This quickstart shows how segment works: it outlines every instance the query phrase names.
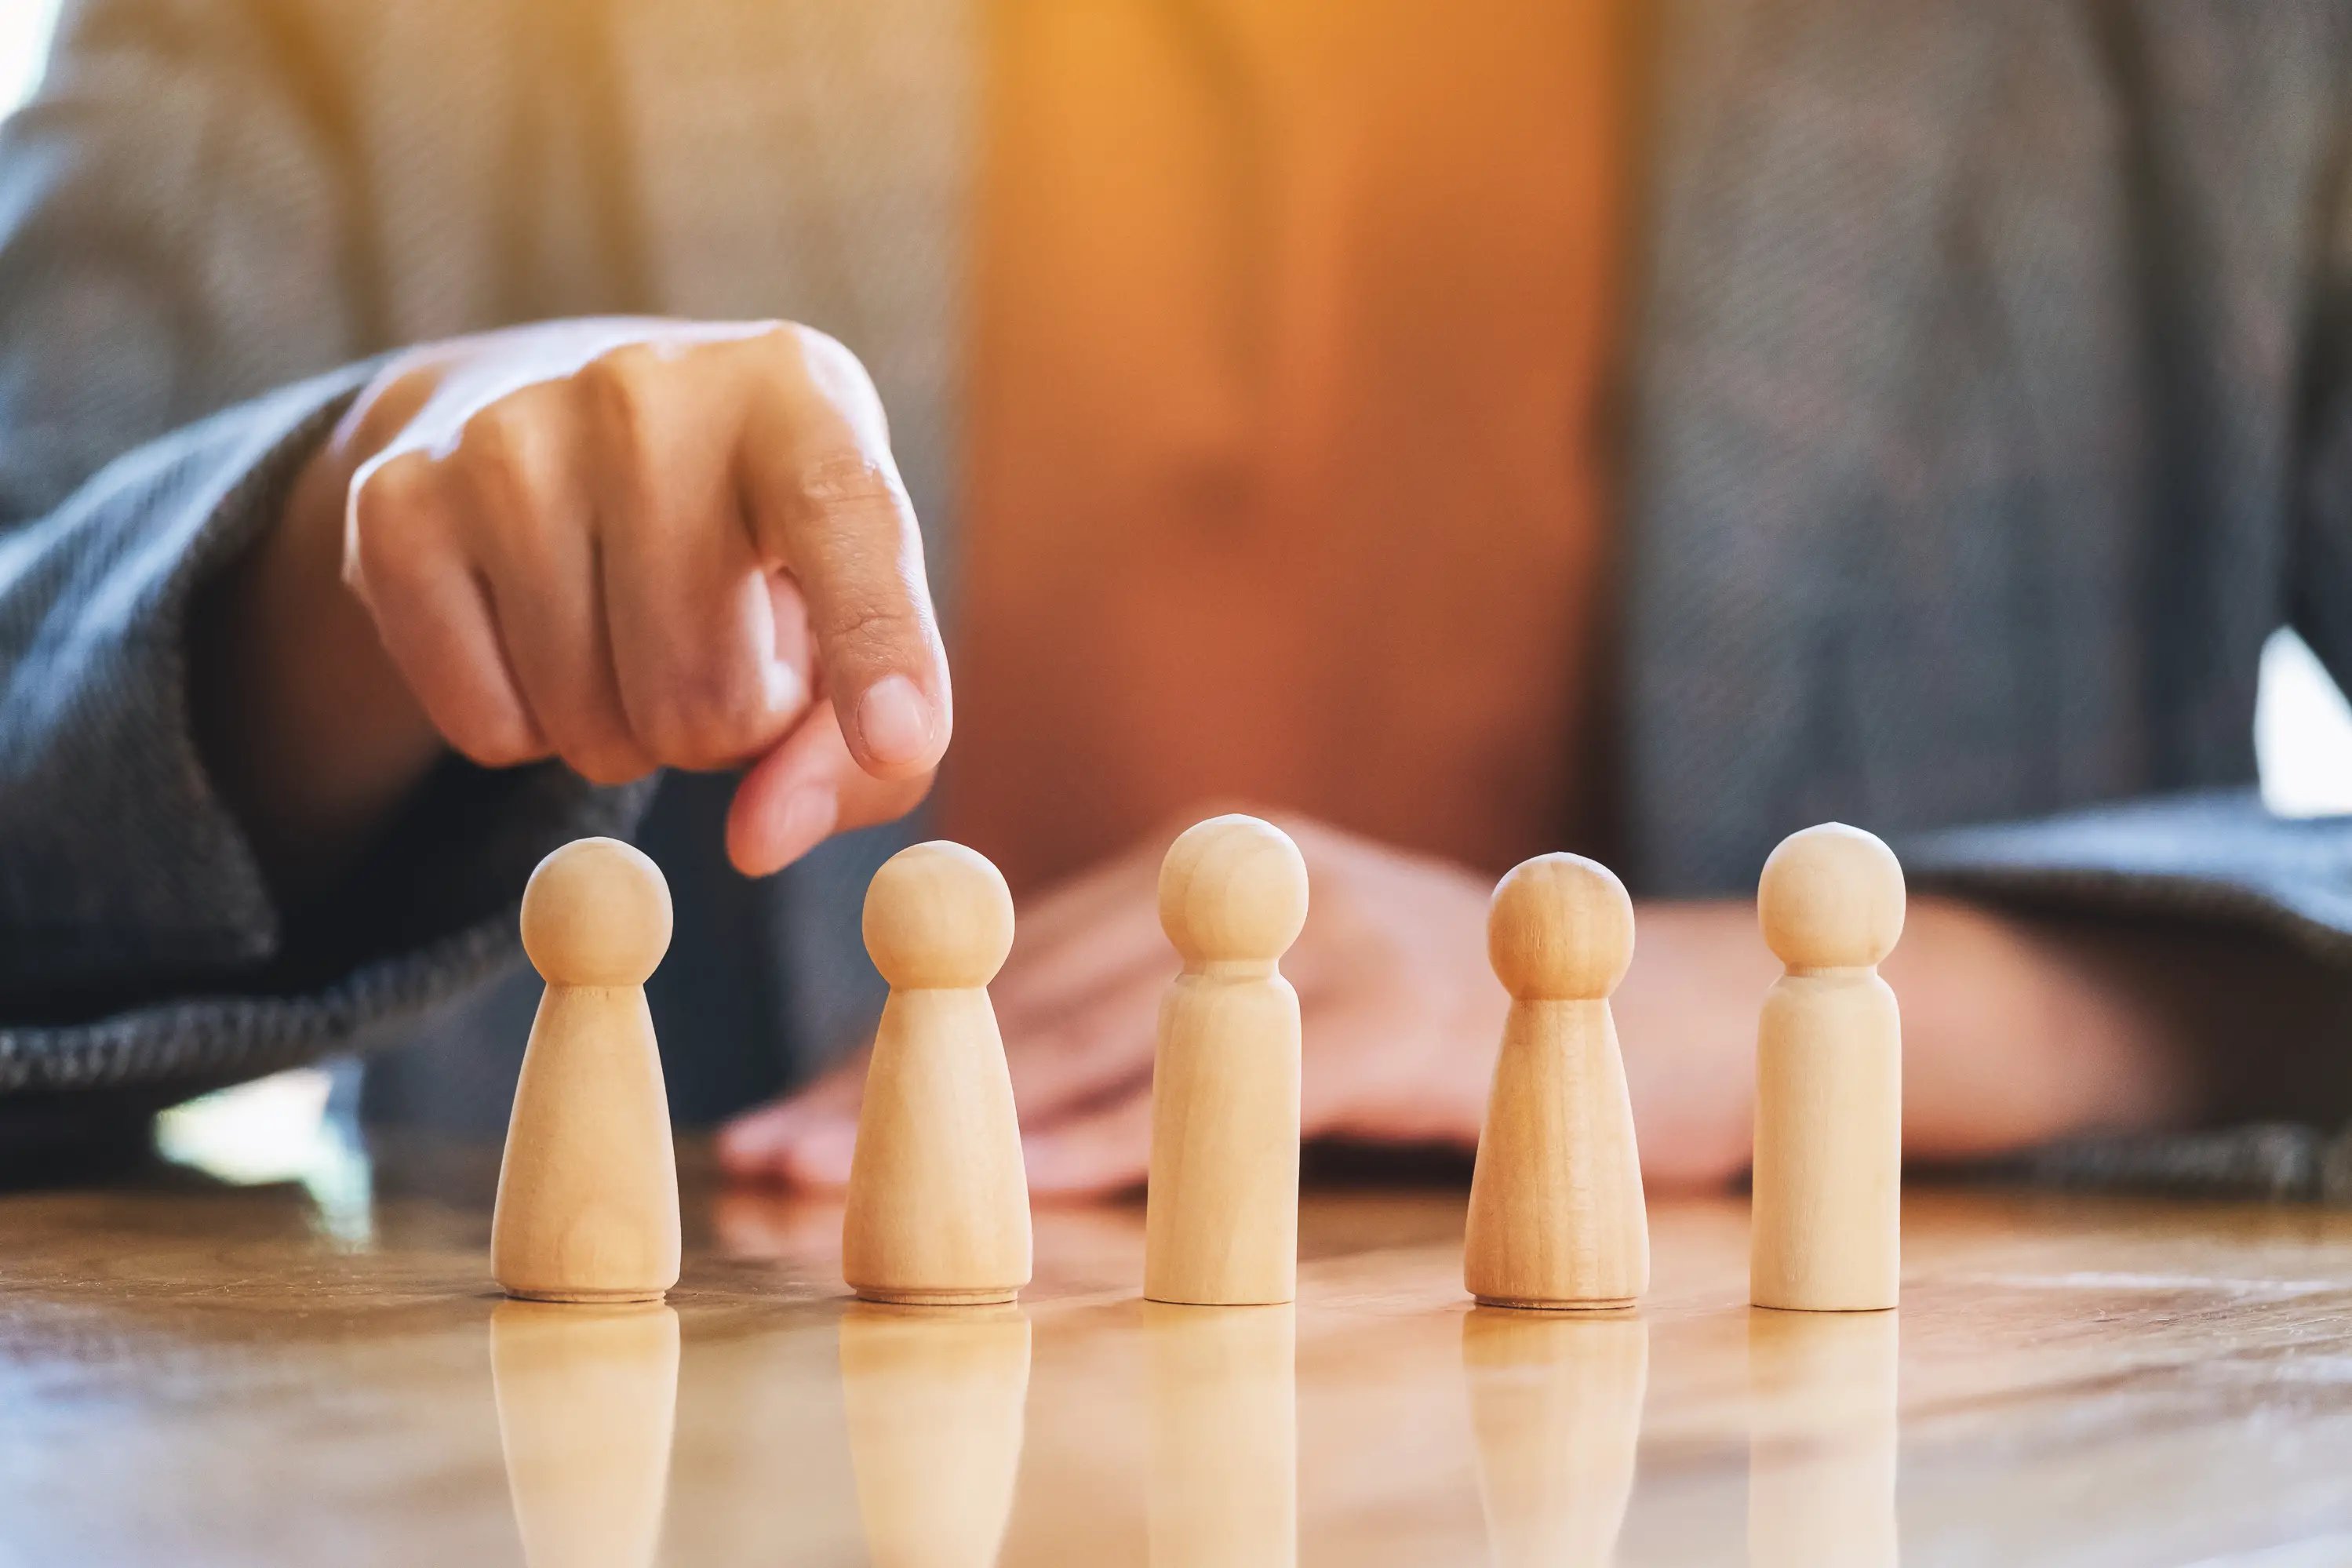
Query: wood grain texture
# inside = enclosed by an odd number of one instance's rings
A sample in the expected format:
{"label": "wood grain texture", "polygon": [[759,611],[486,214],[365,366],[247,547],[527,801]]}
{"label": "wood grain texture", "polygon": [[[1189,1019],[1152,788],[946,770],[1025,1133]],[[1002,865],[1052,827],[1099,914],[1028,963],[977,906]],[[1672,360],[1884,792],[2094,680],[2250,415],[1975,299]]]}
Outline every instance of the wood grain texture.
{"label": "wood grain texture", "polygon": [[[1906,1193],[1904,1305],[1893,1314],[1790,1314],[1749,1308],[1745,1198],[1659,1200],[1652,1209],[1654,1279],[1635,1317],[1494,1313],[1563,1332],[1630,1323],[1647,1333],[1640,1438],[1615,1553],[1623,1567],[1883,1559],[1890,1531],[1905,1562],[2075,1568],[2189,1561],[2332,1562],[2352,1533],[2343,1461],[2352,1433],[2352,1213],[1914,1189]],[[330,1180],[228,1189],[166,1172],[102,1190],[0,1194],[0,1506],[8,1550],[27,1563],[217,1568],[524,1563],[501,1422],[520,1414],[481,1270],[497,1148],[384,1145],[357,1198]],[[1463,1190],[1308,1190],[1302,1199],[1294,1356],[1220,1352],[1196,1377],[1138,1299],[1144,1228],[1136,1206],[1039,1209],[1035,1279],[1018,1306],[1033,1347],[1021,1441],[985,1448],[1018,1469],[1001,1568],[1150,1562],[1155,1509],[1191,1496],[1202,1536],[1279,1541],[1262,1521],[1294,1507],[1300,1562],[1386,1568],[1490,1561],[1573,1523],[1546,1512],[1545,1485],[1613,1500],[1627,1458],[1604,1412],[1630,1403],[1626,1362],[1474,1340],[1461,1276]],[[698,1141],[680,1145],[687,1249],[677,1290],[676,1427],[656,1561],[670,1568],[869,1561],[860,1487],[877,1464],[919,1464],[957,1375],[866,1375],[845,1347],[839,1203],[718,1189]],[[1295,1469],[1269,1461],[1255,1490],[1203,1487],[1205,1434],[1222,1427],[1244,1446],[1282,1409],[1294,1410]],[[533,1462],[602,1473],[593,1446],[551,1442],[520,1457],[526,1499],[568,1484]],[[961,1540],[985,1540],[993,1490],[940,1486]],[[1864,1343],[1785,1333],[1787,1325],[1869,1329]],[[666,1385],[657,1343],[641,1389]]]}
{"label": "wood grain texture", "polygon": [[1512,996],[1482,1130],[1469,1205],[1464,1266],[1465,1285],[1478,1301],[1491,1306],[1544,1310],[1610,1310],[1628,1306],[1646,1289],[1649,1269],[1647,1222],[1631,1103],[1609,1000],[1631,961],[1633,941],[1633,905],[1621,882],[1603,866],[1574,855],[1550,854],[1523,862],[1498,883],[1489,916],[1489,952],[1496,976]]}
{"label": "wood grain texture", "polygon": [[892,857],[873,878],[864,913],[868,952],[890,987],[867,1072],[843,1224],[843,1275],[856,1293],[870,1301],[913,1305],[990,1305],[1012,1301],[1032,1275],[1032,1232],[1018,1124],[1002,1038],[985,987],[1002,967],[1013,937],[1010,892],[993,864],[966,847],[941,841],[916,845]]}
{"label": "wood grain texture", "polygon": [[675,1153],[658,1047],[643,986],[669,945],[672,914],[667,884],[652,861],[625,842],[592,837],[558,848],[534,872],[521,908],[525,950],[548,983],[530,1031],[510,1114],[491,1240],[491,1271],[503,1289],[518,1298],[583,1303],[657,1301],[678,1277],[681,1242]]}
{"label": "wood grain texture", "polygon": [[1307,874],[1297,848],[1281,831],[1255,818],[1230,814],[1202,821],[1178,837],[1162,865],[1159,900],[1161,923],[1184,966],[1160,1008],[1153,1073],[1143,1294],[1156,1302],[1222,1305],[1280,1303],[1295,1296],[1300,1127],[1301,1021],[1297,994],[1276,966],[1303,926],[1308,902]]}
{"label": "wood grain texture", "polygon": [[1834,822],[1790,835],[1769,859],[1759,882],[1759,914],[1766,941],[1789,969],[1769,990],[1759,1017],[1750,1300],[1760,1307],[1811,1311],[1874,1311],[1897,1305],[1900,1270],[1901,1054],[1899,1007],[1876,968],[1899,939],[1906,904],[1901,869],[1890,849],[1867,832]]}

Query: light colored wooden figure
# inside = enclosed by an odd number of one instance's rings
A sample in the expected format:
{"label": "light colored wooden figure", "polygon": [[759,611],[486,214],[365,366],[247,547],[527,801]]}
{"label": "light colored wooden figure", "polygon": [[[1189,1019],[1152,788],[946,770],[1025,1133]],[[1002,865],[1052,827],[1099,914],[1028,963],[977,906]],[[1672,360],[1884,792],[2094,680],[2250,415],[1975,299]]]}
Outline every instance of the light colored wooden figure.
{"label": "light colored wooden figure", "polygon": [[844,1276],[856,1295],[871,1301],[922,1306],[1011,1302],[1032,1275],[1032,1227],[1017,1117],[1003,1047],[986,987],[1002,967],[1013,939],[1013,908],[1003,877],[989,861],[966,846],[937,841],[900,851],[875,874],[864,906],[864,940],[890,990],[868,1068],[842,1230]]}
{"label": "light colored wooden figure", "polygon": [[1607,1568],[1613,1559],[1633,1485],[1645,1395],[1649,1328],[1635,1313],[1540,1314],[1479,1306],[1464,1318],[1461,1351],[1477,1457],[1477,1473],[1492,1560],[1500,1568]]}
{"label": "light colored wooden figure", "polygon": [[677,1178],[665,1085],[644,985],[666,952],[673,928],[670,895],[659,868],[638,850],[614,840],[590,837],[556,849],[534,870],[521,906],[524,949],[548,984],[529,1039],[510,1119],[492,1225],[492,1273],[509,1296],[553,1301],[602,1302],[658,1301],[678,1279],[681,1248]]}
{"label": "light colored wooden figure", "polygon": [[509,1300],[493,1308],[489,1331],[494,1396],[514,1511],[528,1568],[650,1568],[656,1557],[668,1482],[679,1359],[679,1328],[675,1310],[660,1302],[587,1308]]}
{"label": "light colored wooden figure", "polygon": [[869,1561],[877,1568],[987,1568],[997,1561],[1012,1510],[1023,1442],[1031,1354],[1030,1322],[1018,1306],[998,1305],[944,1313],[861,1302],[848,1306],[839,1323],[839,1354],[848,1437]]}
{"label": "light colored wooden figure", "polygon": [[1298,1560],[1298,1476],[1295,1306],[1289,1303],[1202,1312],[1183,1305],[1146,1302],[1142,1306],[1150,1390],[1148,1531],[1150,1568],[1294,1568]]}
{"label": "light colored wooden figure", "polygon": [[1238,1305],[1289,1302],[1296,1289],[1301,1040],[1298,998],[1276,965],[1304,925],[1308,894],[1306,867],[1295,843],[1276,827],[1254,817],[1227,814],[1197,824],[1177,838],[1163,863],[1159,884],[1160,920],[1183,962],[1160,1009],[1154,1069],[1146,1228],[1145,1297],[1160,1302]]}
{"label": "light colored wooden figure", "polygon": [[1814,1311],[1884,1311],[1898,1304],[1901,1108],[1900,1022],[1896,998],[1876,970],[1900,936],[1906,909],[1901,865],[1885,843],[1862,830],[1833,823],[1804,830],[1783,841],[1767,861],[1759,883],[1759,915],[1766,941],[1788,969],[1766,994],[1758,1042],[1751,1232],[1751,1300],[1757,1306]]}
{"label": "light colored wooden figure", "polygon": [[1751,1568],[1895,1568],[1900,1560],[1897,1505],[1899,1313],[1804,1314],[1760,1311],[1750,1313],[1748,1347],[1749,1396],[1748,1563]]}
{"label": "light colored wooden figure", "polygon": [[1503,877],[1490,904],[1489,962],[1512,997],[1475,1166],[1465,1246],[1465,1284],[1478,1301],[1490,1306],[1558,1310],[1602,1310],[1629,1306],[1648,1286],[1647,1224],[1635,1132],[1620,1049],[1608,999],[1631,963],[1634,937],[1632,903],[1619,878],[1597,862],[1557,852],[1526,862]]}

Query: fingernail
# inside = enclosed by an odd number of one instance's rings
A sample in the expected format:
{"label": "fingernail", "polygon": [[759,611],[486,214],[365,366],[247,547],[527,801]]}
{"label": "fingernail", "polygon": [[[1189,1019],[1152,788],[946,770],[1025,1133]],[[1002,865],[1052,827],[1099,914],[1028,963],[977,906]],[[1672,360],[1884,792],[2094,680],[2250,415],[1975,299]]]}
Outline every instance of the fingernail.
{"label": "fingernail", "polygon": [[856,716],[859,737],[869,758],[887,766],[923,760],[931,746],[933,720],[930,706],[908,677],[893,674],[869,687],[860,701]]}
{"label": "fingernail", "polygon": [[789,796],[780,813],[776,832],[779,868],[806,855],[831,833],[839,818],[839,800],[834,789],[813,786]]}

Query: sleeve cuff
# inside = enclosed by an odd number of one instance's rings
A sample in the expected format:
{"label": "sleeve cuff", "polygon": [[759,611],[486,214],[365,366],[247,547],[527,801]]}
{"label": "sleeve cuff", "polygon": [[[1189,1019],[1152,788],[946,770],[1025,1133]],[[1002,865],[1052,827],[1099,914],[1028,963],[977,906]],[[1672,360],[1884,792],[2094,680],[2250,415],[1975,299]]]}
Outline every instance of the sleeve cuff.
{"label": "sleeve cuff", "polygon": [[2269,929],[2331,962],[2352,964],[2352,817],[2286,820],[2268,812],[2254,788],[2183,793],[2109,804],[2031,821],[1973,826],[1918,835],[1896,845],[1915,882],[1921,885],[2161,915],[2221,920]]}

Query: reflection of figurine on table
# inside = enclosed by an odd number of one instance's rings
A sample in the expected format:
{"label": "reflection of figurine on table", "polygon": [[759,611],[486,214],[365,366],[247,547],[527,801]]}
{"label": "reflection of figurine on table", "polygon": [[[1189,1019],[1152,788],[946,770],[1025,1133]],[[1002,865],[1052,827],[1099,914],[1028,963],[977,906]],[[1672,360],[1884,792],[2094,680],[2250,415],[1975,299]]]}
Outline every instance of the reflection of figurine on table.
{"label": "reflection of figurine on table", "polygon": [[529,1568],[647,1568],[656,1556],[667,1490],[679,1363],[679,1329],[676,1311],[662,1303],[588,1307],[507,1300],[490,1314],[489,1346],[499,1431],[516,1519]]}
{"label": "reflection of figurine on table", "polygon": [[850,1451],[870,1558],[876,1568],[987,1568],[998,1556],[1011,1512],[1022,1449],[1031,1351],[1030,1320],[1017,1305],[988,1305],[940,1309],[853,1302],[845,1309],[839,1326],[840,1363]]}
{"label": "reflection of figurine on table", "polygon": [[1605,1568],[1614,1552],[1633,1488],[1647,1380],[1649,1325],[1633,1314],[1561,1314],[1477,1307],[1464,1319],[1461,1354],[1476,1452],[1478,1480],[1493,1561],[1501,1568],[1541,1564],[1545,1568]]}
{"label": "reflection of figurine on table", "polygon": [[1899,1316],[1894,1312],[1797,1312],[1751,1309],[1748,1340],[1750,1421],[1748,1526],[1750,1568],[1891,1568],[1899,1559],[1896,1503]]}
{"label": "reflection of figurine on table", "polygon": [[1145,1301],[1140,1306],[1149,1370],[1149,1538],[1150,1568],[1287,1568],[1297,1562],[1297,1428],[1295,1362],[1296,1309],[1292,1304],[1206,1308]]}

